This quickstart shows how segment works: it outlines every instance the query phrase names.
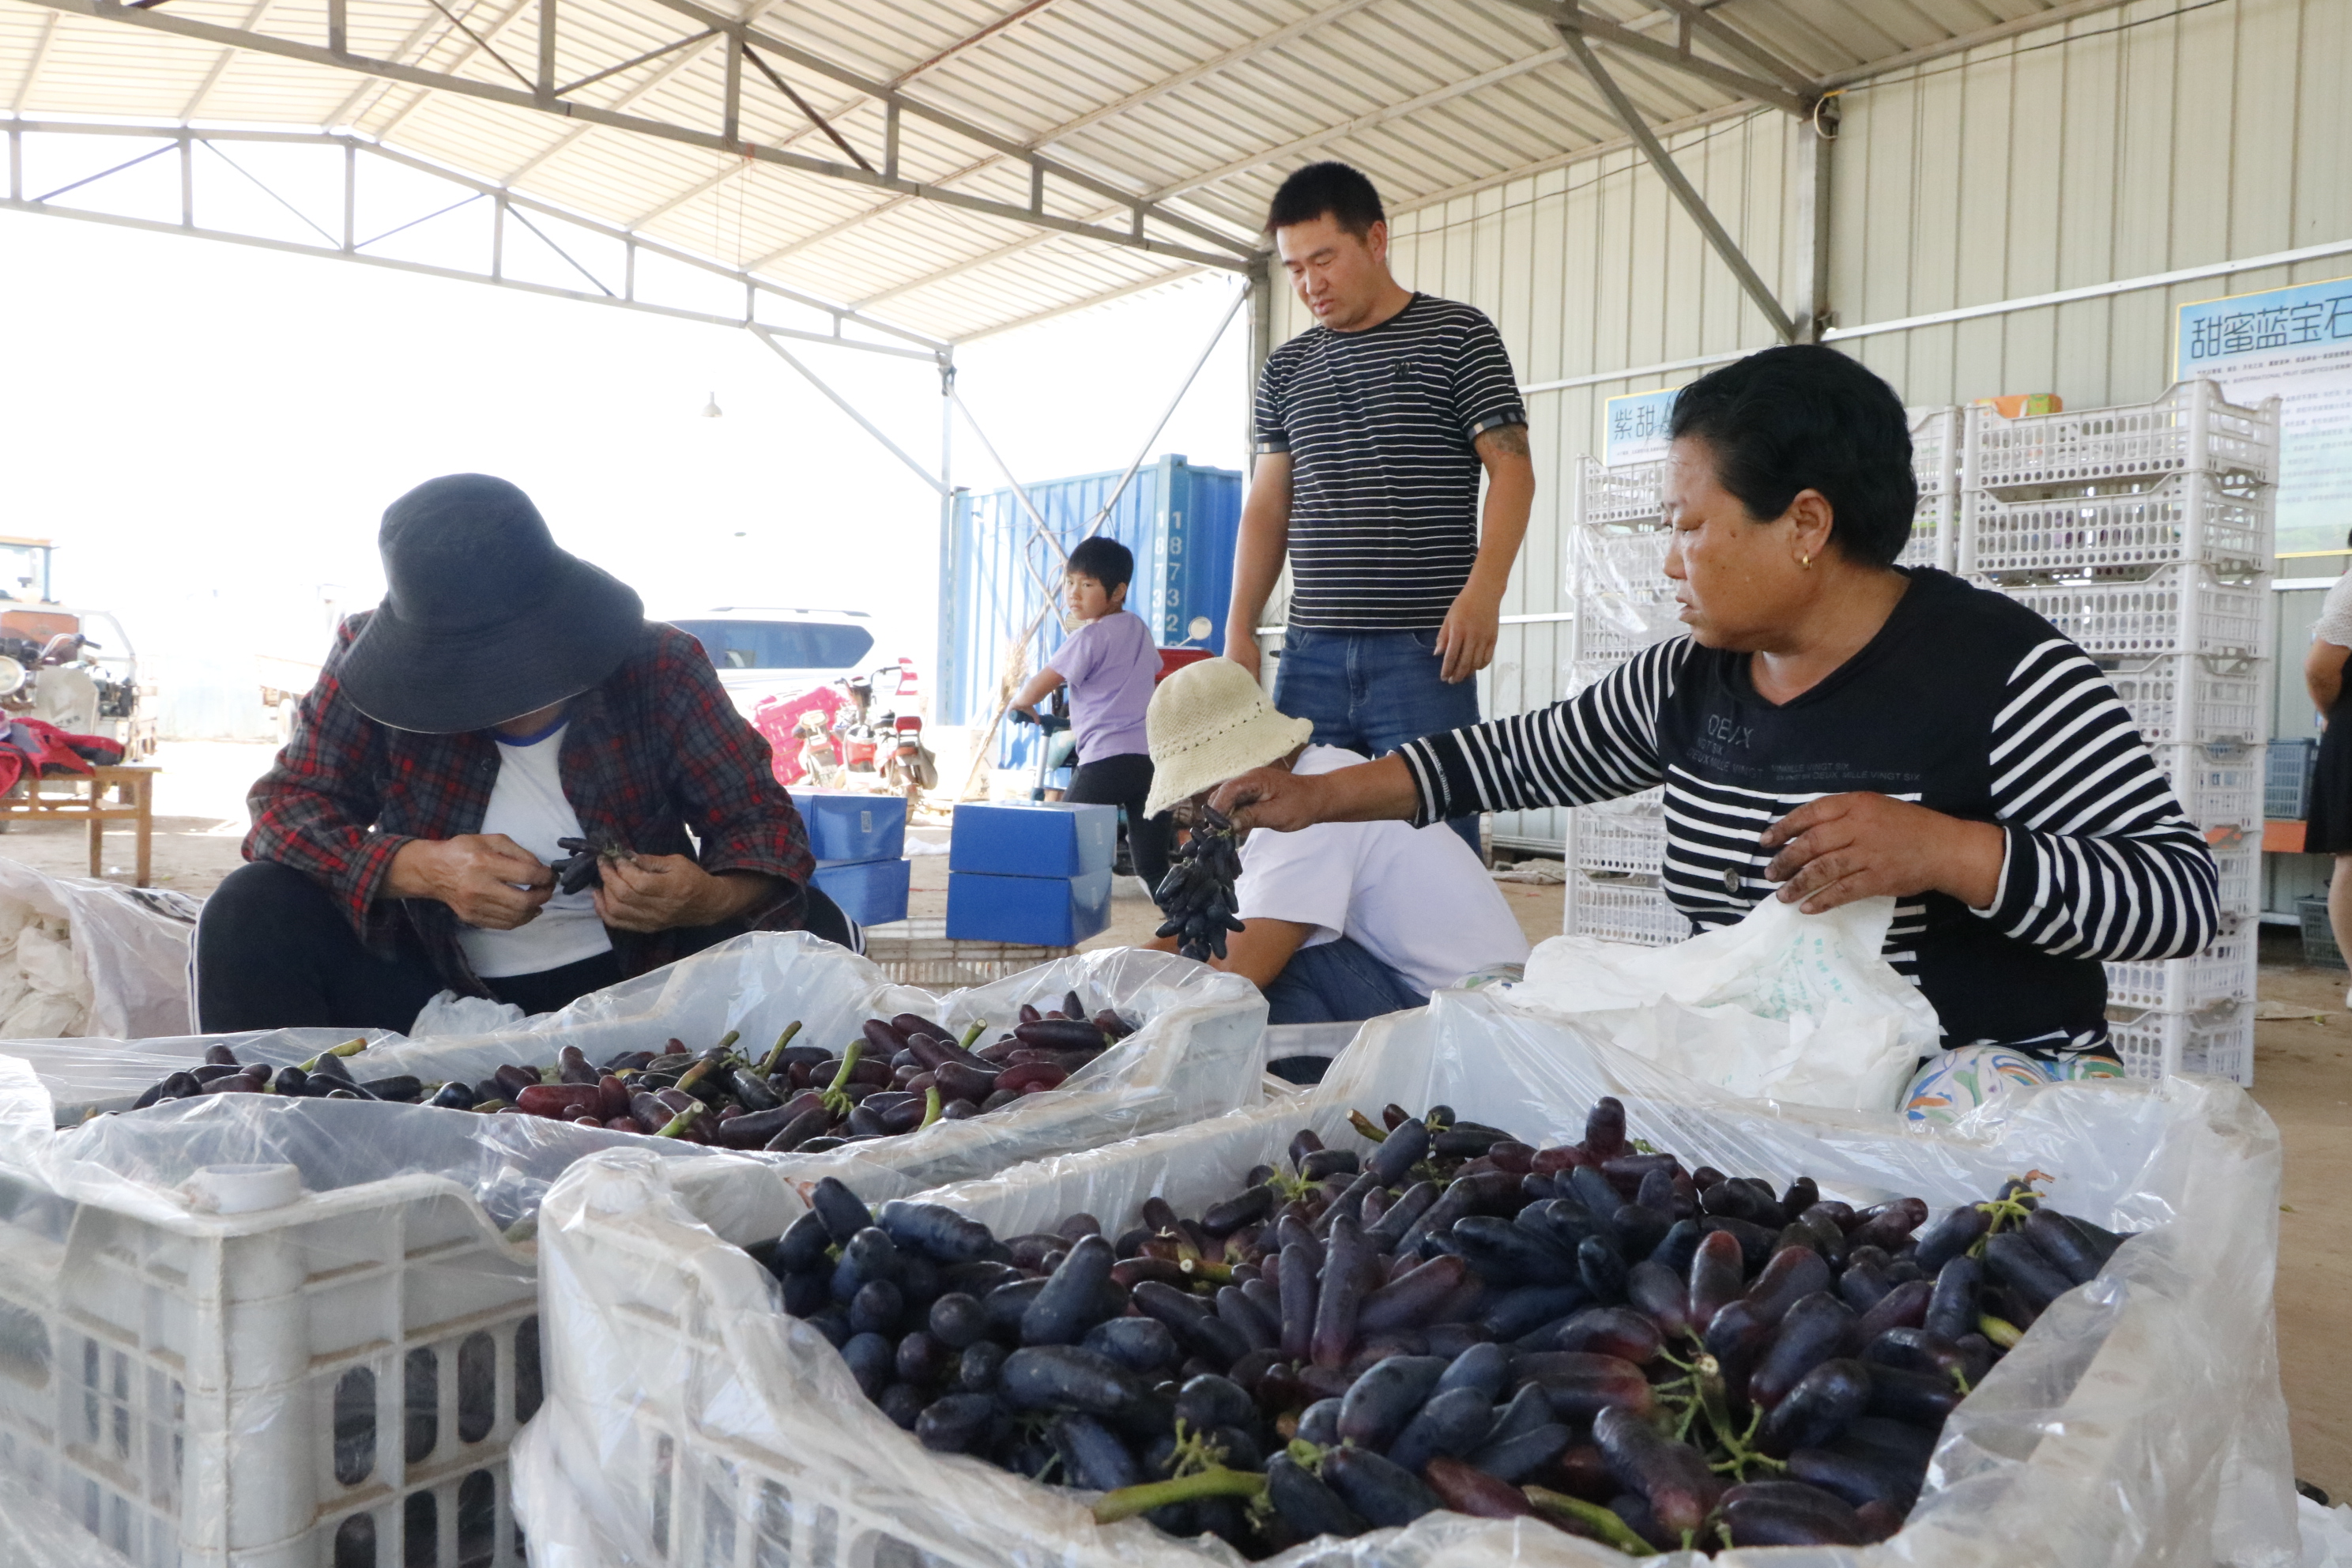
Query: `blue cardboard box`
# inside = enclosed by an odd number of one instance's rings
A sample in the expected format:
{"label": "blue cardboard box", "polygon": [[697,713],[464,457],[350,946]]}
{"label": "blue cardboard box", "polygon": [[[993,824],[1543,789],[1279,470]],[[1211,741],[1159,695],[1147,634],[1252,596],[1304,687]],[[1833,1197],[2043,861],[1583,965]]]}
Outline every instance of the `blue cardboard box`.
{"label": "blue cardboard box", "polygon": [[911,864],[904,858],[820,865],[811,879],[814,885],[826,893],[850,920],[861,926],[879,925],[905,920],[908,914]]}
{"label": "blue cardboard box", "polygon": [[812,853],[820,864],[896,860],[903,855],[908,807],[903,797],[832,791],[791,790],[793,804],[803,817]]}
{"label": "blue cardboard box", "polygon": [[1108,868],[1075,878],[1010,876],[950,871],[946,934],[953,940],[989,941],[1047,946],[1071,946],[1104,931],[1109,922],[1112,873]]}
{"label": "blue cardboard box", "polygon": [[1114,862],[1118,812],[1117,806],[1046,802],[1011,804],[965,804],[955,806],[951,830],[950,870],[1022,878],[1070,879],[1108,872]]}

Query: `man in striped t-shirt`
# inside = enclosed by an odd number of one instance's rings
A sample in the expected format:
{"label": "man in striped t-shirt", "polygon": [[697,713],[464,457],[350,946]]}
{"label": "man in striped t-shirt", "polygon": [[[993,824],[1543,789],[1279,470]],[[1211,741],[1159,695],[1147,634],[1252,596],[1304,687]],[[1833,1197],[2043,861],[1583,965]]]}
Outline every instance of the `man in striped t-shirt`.
{"label": "man in striped t-shirt", "polygon": [[[1387,268],[1388,225],[1371,182],[1348,165],[1324,162],[1294,172],[1275,195],[1267,225],[1294,287],[1318,323],[1274,351],[1261,374],[1255,408],[1257,461],[1241,526],[1225,654],[1255,673],[1260,664],[1255,632],[1287,554],[1295,581],[1273,700],[1284,713],[1313,721],[1315,743],[1379,756],[1419,737],[1477,722],[1475,675],[1494,656],[1502,596],[1527,526],[1535,487],[1524,408],[1507,355],[1492,322],[1474,307],[1404,289]],[[1469,815],[1450,823],[1477,850],[1476,816]],[[1481,518],[1480,472],[1489,480]]]}

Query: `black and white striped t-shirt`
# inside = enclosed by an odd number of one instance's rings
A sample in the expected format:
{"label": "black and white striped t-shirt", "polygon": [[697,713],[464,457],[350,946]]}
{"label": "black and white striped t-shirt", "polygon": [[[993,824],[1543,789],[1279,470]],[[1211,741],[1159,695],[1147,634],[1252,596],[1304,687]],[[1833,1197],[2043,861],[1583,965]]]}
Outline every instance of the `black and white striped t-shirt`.
{"label": "black and white striped t-shirt", "polygon": [[1302,627],[1343,631],[1399,631],[1438,627],[1465,584],[1476,555],[1480,465],[1473,442],[1485,430],[1528,421],[1507,354],[1491,321],[1472,306],[1417,293],[1400,313],[1368,330],[1343,333],[1318,325],[1273,351],[1260,377],[1255,415],[1258,451],[1289,453],[1292,464],[1288,551],[1295,583],[1288,622]]}
{"label": "black and white striped t-shirt", "polygon": [[1644,650],[1565,703],[1405,745],[1425,822],[1472,810],[1591,804],[1663,784],[1667,847],[1661,878],[1672,903],[1701,927],[1731,924],[1769,893],[1761,832],[1799,804],[1826,795],[1867,790],[2005,827],[2008,846],[1997,900],[1981,913],[1942,893],[1899,900],[1885,952],[1936,1005],[1948,1043],[2001,1042],[2076,1051],[2105,1039],[2104,960],[2158,960],[2196,952],[2215,934],[2216,866],[2104,674],[2081,650],[2028,608],[1936,570],[1920,568],[1879,635],[1825,680],[1783,706],[1759,699],[1748,679],[1748,658],[1675,639]]}

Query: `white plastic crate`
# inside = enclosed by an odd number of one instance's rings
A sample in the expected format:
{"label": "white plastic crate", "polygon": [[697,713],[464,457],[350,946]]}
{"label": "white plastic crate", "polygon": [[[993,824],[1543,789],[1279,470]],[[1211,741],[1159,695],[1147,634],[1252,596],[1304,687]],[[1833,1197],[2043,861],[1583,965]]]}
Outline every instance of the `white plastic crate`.
{"label": "white plastic crate", "polygon": [[2219,829],[2258,831],[2262,819],[2264,749],[2259,745],[2229,743],[2162,747],[2154,753],[2159,769],[2166,773],[2191,820],[2210,832]]}
{"label": "white plastic crate", "polygon": [[2096,658],[2137,659],[2184,654],[2249,658],[2264,656],[2264,590],[2259,582],[2223,581],[2201,566],[2178,564],[2139,580],[2022,584],[1984,584],[2030,607]]}
{"label": "white plastic crate", "polygon": [[2224,930],[2232,928],[2233,922],[2252,923],[2261,910],[2261,847],[2259,833],[2241,837],[2231,842],[2211,846],[2219,881],[2217,905]]}
{"label": "white plastic crate", "polygon": [[1589,527],[1654,521],[1662,516],[1663,460],[1608,467],[1588,457],[1579,460],[1576,522]]}
{"label": "white plastic crate", "polygon": [[1911,536],[1898,557],[1898,564],[1956,568],[1959,545],[1958,468],[1961,411],[1954,407],[1909,412],[1914,467],[1918,496]]}
{"label": "white plastic crate", "polygon": [[1665,828],[1656,790],[1628,800],[1573,811],[1572,843],[1573,867],[1580,870],[1659,877],[1665,848]]}
{"label": "white plastic crate", "polygon": [[1969,490],[2100,481],[2194,470],[2243,475],[2259,483],[2276,482],[2278,441],[2275,399],[2252,409],[2224,402],[2215,382],[2194,380],[2178,384],[2149,404],[2006,419],[1986,406],[1968,409],[1961,483]]}
{"label": "white plastic crate", "polygon": [[2260,825],[2264,751],[2253,745],[2162,745],[2153,751],[2158,767],[2166,774],[2189,819],[2210,833],[2214,829],[2257,830]]}
{"label": "white plastic crate", "polygon": [[1967,571],[2012,578],[2142,574],[2154,567],[2197,560],[2244,576],[2271,568],[2271,488],[2231,483],[2200,471],[2171,475],[2147,486],[2094,484],[2068,487],[2074,493],[2006,500],[1997,492],[1975,491],[1966,497],[1969,518],[1961,565]]}
{"label": "white plastic crate", "polygon": [[540,1403],[538,1300],[530,1248],[509,1247],[478,1207],[438,1177],[406,1175],[310,1195],[269,1211],[230,1216],[129,1212],[68,1200],[0,1176],[13,1198],[0,1237],[0,1460],[122,1555],[143,1568],[503,1568],[522,1563],[505,1468],[509,1444]]}
{"label": "white plastic crate", "polygon": [[1573,657],[1580,661],[1619,661],[1650,645],[1682,633],[1672,582],[1664,574],[1664,562],[1671,539],[1670,531],[1658,527],[1627,529],[1584,528],[1574,531],[1569,542],[1571,562],[1569,588],[1574,611]]}
{"label": "white plastic crate", "polygon": [[1594,875],[1572,871],[1566,887],[1564,933],[1651,946],[1670,945],[1688,939],[1694,933],[1690,921],[1669,902],[1664,891],[1652,880]]}
{"label": "white plastic crate", "polygon": [[2195,1013],[2217,1003],[2252,999],[2255,983],[2255,931],[2251,923],[2221,937],[2195,956],[2168,961],[2110,963],[2105,964],[2109,1007]]}
{"label": "white plastic crate", "polygon": [[[2150,747],[2199,746],[2252,747],[2266,732],[2270,696],[2266,660],[2166,656],[2142,661],[2102,661],[2109,680]],[[2252,788],[2253,763],[2247,762],[2246,786]]]}
{"label": "white plastic crate", "polygon": [[2149,1011],[2109,1024],[2110,1039],[2130,1077],[2151,1079],[2183,1073],[2209,1074],[2250,1087],[2253,1080],[2253,1004],[2250,999],[2221,1003],[2194,1013]]}

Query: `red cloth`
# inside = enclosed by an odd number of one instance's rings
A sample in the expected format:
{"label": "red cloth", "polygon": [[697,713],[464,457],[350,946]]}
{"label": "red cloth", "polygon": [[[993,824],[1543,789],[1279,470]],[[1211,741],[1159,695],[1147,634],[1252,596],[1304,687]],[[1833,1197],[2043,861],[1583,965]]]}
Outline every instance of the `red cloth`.
{"label": "red cloth", "polygon": [[[612,677],[570,702],[559,765],[563,790],[591,841],[610,840],[640,854],[693,854],[688,827],[699,837],[703,869],[757,871],[790,883],[773,903],[742,917],[751,929],[797,930],[813,861],[799,816],[772,773],[767,745],[735,711],[702,646],[675,627],[646,622],[640,644]],[[500,763],[488,731],[442,736],[394,730],[369,719],[341,695],[338,673],[366,614],[347,618],[316,684],[301,702],[292,737],[248,795],[256,825],[244,844],[246,858],[295,866],[325,885],[363,939],[388,939],[404,901],[377,899],[394,855],[412,838],[444,839],[479,831]],[[456,915],[437,900],[408,900],[405,916],[453,989],[480,994],[457,946]],[[625,975],[639,974],[677,957],[674,933],[610,932]]]}
{"label": "red cloth", "polygon": [[5,734],[0,736],[0,748],[29,763],[37,774],[58,770],[86,774],[93,772],[89,753],[97,752],[96,761],[120,761],[122,750],[117,742],[103,737],[70,733],[42,721],[31,719],[8,719]]}
{"label": "red cloth", "polygon": [[822,711],[829,728],[847,697],[832,687],[818,688],[789,700],[769,696],[756,707],[752,725],[768,740],[773,757],[773,772],[778,782],[790,786],[808,775],[803,761],[803,738],[798,731],[799,720],[809,711]]}

